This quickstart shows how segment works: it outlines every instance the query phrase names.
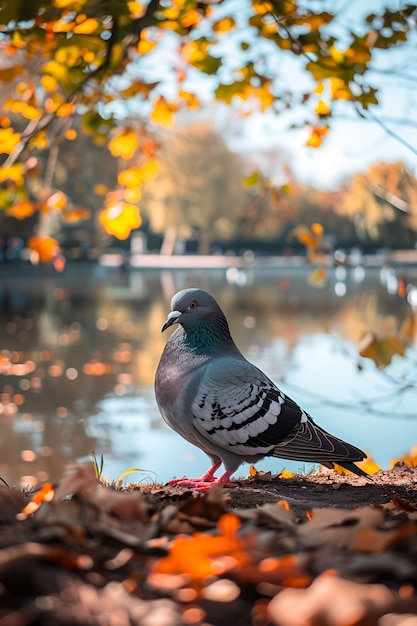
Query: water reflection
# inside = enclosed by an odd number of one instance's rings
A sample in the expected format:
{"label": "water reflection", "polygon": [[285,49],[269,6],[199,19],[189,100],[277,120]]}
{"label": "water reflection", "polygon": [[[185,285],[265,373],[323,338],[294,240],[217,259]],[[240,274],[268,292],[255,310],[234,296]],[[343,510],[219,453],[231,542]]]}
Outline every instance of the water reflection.
{"label": "water reflection", "polygon": [[[335,269],[320,290],[309,283],[307,269],[247,271],[235,281],[224,270],[200,271],[109,271],[97,266],[69,266],[62,275],[40,274],[38,268],[10,269],[0,277],[0,395],[0,475],[10,483],[60,478],[67,463],[88,457],[91,450],[104,455],[106,477],[115,478],[124,470],[135,465],[155,471],[162,482],[176,475],[202,472],[207,462],[204,456],[163,426],[155,405],[152,388],[155,370],[167,336],[160,333],[173,293],[187,286],[198,286],[213,293],[221,303],[229,319],[235,341],[241,350],[314,414],[322,425],[366,448],[385,466],[390,458],[406,451],[417,438],[417,421],[412,420],[415,403],[414,356],[415,318],[406,297],[391,293],[380,270]],[[362,362],[359,372],[356,342],[369,329],[380,335],[397,335],[408,347],[407,359],[395,358],[386,375],[378,372],[371,361]],[[408,380],[408,390],[399,394],[396,382]],[[407,280],[411,286],[416,277],[409,269]],[[365,404],[368,397],[373,397],[372,407]],[[393,275],[388,272],[389,286]]]}

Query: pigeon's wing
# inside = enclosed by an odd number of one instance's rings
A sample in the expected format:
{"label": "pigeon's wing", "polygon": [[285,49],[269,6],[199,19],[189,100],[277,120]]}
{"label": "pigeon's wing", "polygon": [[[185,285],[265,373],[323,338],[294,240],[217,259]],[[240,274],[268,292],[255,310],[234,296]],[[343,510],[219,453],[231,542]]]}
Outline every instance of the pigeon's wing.
{"label": "pigeon's wing", "polygon": [[327,464],[331,467],[333,462],[343,464],[347,462],[360,461],[364,459],[366,455],[362,450],[329,433],[319,426],[308,415],[308,420],[301,424],[294,437],[289,441],[278,443],[275,447],[272,455],[281,458],[309,462]]}
{"label": "pigeon's wing", "polygon": [[222,448],[239,455],[247,456],[269,455],[287,459],[325,463],[361,460],[366,456],[361,450],[332,435],[314,423],[311,417],[290,398],[283,393],[262,371],[244,359],[226,357],[215,359],[205,366],[192,405],[192,411],[194,426],[202,435]]}
{"label": "pigeon's wing", "polygon": [[251,456],[272,454],[275,445],[291,440],[296,434],[301,424],[307,421],[308,417],[301,408],[288,398],[257,368],[246,360],[232,357],[214,359],[204,366],[192,403],[191,409],[195,428],[205,437],[222,448],[238,455]]}

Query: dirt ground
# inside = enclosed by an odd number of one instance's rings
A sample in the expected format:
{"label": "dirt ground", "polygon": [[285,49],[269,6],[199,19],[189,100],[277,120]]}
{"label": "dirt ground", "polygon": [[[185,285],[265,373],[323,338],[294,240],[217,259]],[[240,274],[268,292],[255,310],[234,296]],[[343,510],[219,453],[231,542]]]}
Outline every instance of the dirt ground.
{"label": "dirt ground", "polygon": [[[250,508],[284,500],[288,502],[295,514],[301,516],[307,511],[315,508],[338,507],[349,509],[370,504],[386,504],[395,496],[400,497],[413,502],[417,502],[417,468],[412,468],[404,464],[400,463],[390,470],[379,470],[370,480],[352,475],[339,475],[330,470],[323,470],[304,476],[296,476],[286,479],[272,476],[268,473],[252,478],[237,481],[234,488],[224,490],[228,506],[233,509]],[[196,495],[192,490],[180,487],[170,488],[155,485],[144,489],[151,496],[150,501],[162,503],[181,501]]]}
{"label": "dirt ground", "polygon": [[399,464],[390,470],[377,472],[371,481],[353,476],[340,476],[331,471],[283,478],[261,473],[226,490],[215,488],[204,494],[181,487],[133,484],[121,490],[98,480],[92,462],[72,468],[56,485],[46,484],[32,495],[0,485],[0,626],[228,626],[233,622],[242,626],[417,626],[417,469]]}

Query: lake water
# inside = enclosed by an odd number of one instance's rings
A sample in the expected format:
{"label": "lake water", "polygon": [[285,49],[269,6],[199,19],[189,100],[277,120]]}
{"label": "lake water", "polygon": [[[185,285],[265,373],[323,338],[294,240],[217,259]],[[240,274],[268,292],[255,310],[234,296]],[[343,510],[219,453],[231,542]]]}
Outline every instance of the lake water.
{"label": "lake water", "polygon": [[[10,484],[24,484],[59,479],[68,464],[103,454],[105,478],[116,480],[123,471],[136,466],[148,472],[131,474],[125,479],[135,481],[155,478],[162,482],[183,475],[198,476],[208,468],[208,458],[165,426],[159,415],[153,393],[153,381],[157,363],[170,331],[160,334],[173,293],[188,286],[198,286],[211,292],[218,300],[228,317],[233,337],[244,354],[272,378],[325,428],[368,451],[382,467],[388,467],[391,460],[407,452],[417,440],[417,369],[415,295],[417,268],[396,271],[389,269],[339,268],[328,270],[325,282],[319,287],[311,284],[311,269],[226,270],[127,271],[79,264],[69,265],[61,275],[46,268],[0,266],[0,476]],[[372,360],[358,356],[358,341],[369,330],[381,337],[398,337],[406,347],[405,357],[395,356],[388,367],[379,371]],[[303,463],[266,459],[257,466],[277,472],[284,467],[291,470],[308,469]],[[236,475],[246,475],[248,466],[242,466]]]}

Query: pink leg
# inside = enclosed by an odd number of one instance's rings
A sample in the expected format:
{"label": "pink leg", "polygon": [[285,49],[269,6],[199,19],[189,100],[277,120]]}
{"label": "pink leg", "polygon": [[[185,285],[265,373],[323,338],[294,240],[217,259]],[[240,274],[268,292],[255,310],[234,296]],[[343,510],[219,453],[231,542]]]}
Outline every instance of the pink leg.
{"label": "pink leg", "polygon": [[201,491],[206,491],[215,485],[222,487],[231,487],[235,486],[229,479],[232,474],[232,472],[225,471],[221,476],[216,479],[214,476],[215,471],[220,467],[220,463],[212,466],[201,478],[193,479],[185,478],[169,481],[168,485],[173,486],[177,485],[180,486],[191,487]]}

